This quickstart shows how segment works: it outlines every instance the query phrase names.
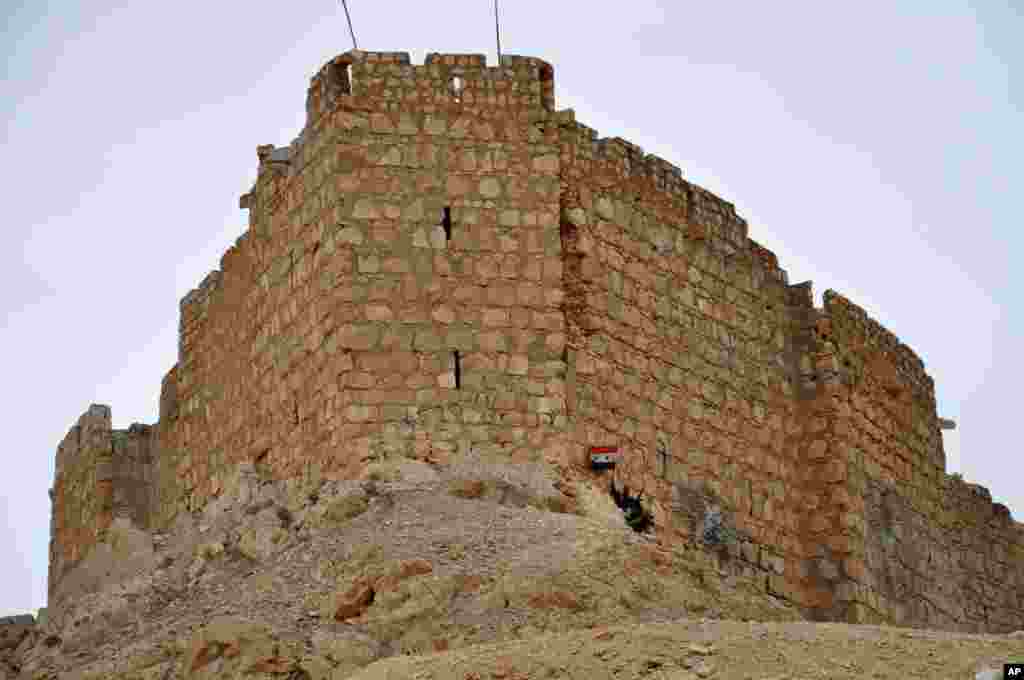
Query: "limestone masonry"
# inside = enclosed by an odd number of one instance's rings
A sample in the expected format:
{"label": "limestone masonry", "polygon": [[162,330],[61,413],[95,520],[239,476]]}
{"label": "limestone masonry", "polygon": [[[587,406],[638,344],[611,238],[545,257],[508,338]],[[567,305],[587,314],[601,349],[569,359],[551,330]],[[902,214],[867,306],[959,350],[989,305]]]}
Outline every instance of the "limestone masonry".
{"label": "limestone masonry", "polygon": [[[816,619],[892,623],[969,631],[1010,632],[1024,620],[1024,528],[982,488],[947,474],[932,379],[915,353],[843,295],[827,291],[822,309],[814,308],[810,282],[790,285],[774,254],[752,240],[732,205],[683,180],[680,169],[619,138],[604,138],[555,106],[553,67],[540,59],[503,55],[500,67],[488,67],[483,55],[430,54],[423,65],[411,65],[407,53],[349,51],[328,62],[311,81],[305,129],[289,147],[258,146],[259,178],[240,203],[249,213],[249,227],[206,279],[181,301],[179,360],[163,379],[158,423],[113,431],[109,406],[91,405],[59,445],[54,486],[49,579],[50,606],[65,596],[61,584],[118,518],[148,532],[164,529],[181,513],[194,513],[222,493],[232,471],[243,463],[274,479],[354,479],[372,462],[400,455],[442,465],[471,454],[500,455],[513,462],[547,462],[565,475],[639,496],[662,541],[708,541],[721,558]],[[614,471],[589,471],[588,446],[616,446],[623,456]]]}

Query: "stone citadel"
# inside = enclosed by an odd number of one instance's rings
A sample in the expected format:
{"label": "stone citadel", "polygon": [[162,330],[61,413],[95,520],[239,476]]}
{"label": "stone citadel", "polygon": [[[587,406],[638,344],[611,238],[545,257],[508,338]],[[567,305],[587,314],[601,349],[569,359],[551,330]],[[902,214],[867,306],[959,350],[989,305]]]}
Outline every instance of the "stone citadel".
{"label": "stone citadel", "polygon": [[[179,359],[163,379],[158,423],[113,431],[108,406],[90,406],[59,445],[53,490],[49,584],[50,606],[64,598],[62,584],[118,518],[148,532],[162,530],[183,513],[196,513],[222,493],[233,470],[246,463],[270,479],[355,479],[373,462],[401,456],[443,466],[472,455],[548,465],[561,475],[638,498],[660,541],[705,540],[710,516],[728,530],[710,548],[814,619],[998,632],[1016,629],[1024,617],[1024,528],[982,488],[947,474],[933,380],[916,354],[851,301],[829,290],[815,309],[810,282],[790,284],[775,255],[754,241],[732,205],[683,179],[680,169],[619,138],[603,138],[554,104],[554,68],[538,58],[506,56],[489,68],[483,55],[431,54],[418,66],[404,53],[349,51],[328,62],[310,82],[305,129],[288,147],[259,146],[259,177],[239,205],[249,211],[249,227],[205,280],[181,301]],[[611,471],[592,471],[588,451],[595,446],[618,446],[619,461]]]}

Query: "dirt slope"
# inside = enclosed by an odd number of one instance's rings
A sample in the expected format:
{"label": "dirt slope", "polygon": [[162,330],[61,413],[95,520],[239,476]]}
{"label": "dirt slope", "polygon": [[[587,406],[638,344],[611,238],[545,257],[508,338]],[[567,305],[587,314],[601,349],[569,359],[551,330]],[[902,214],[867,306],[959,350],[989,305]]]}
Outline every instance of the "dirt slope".
{"label": "dirt slope", "polygon": [[541,464],[465,461],[442,468],[404,459],[371,468],[365,481],[260,480],[253,470],[241,470],[220,499],[199,516],[181,518],[174,530],[155,537],[119,521],[101,546],[64,581],[46,623],[31,631],[0,666],[0,679],[44,680],[214,678],[338,680],[345,678],[505,678],[824,678],[969,677],[984,665],[1024,657],[1024,640],[802,622],[799,613],[765,593],[761,584],[719,570],[715,557],[699,549],[667,548],[629,529],[608,496],[581,482],[565,497],[566,481]]}

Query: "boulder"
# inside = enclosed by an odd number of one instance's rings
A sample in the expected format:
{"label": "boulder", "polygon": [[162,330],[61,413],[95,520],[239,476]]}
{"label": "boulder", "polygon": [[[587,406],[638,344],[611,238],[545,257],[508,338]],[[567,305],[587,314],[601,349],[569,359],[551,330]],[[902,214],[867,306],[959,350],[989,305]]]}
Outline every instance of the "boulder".
{"label": "boulder", "polygon": [[360,579],[345,593],[337,598],[334,618],[339,621],[355,618],[363,614],[373,601],[375,592],[371,584],[364,579]]}

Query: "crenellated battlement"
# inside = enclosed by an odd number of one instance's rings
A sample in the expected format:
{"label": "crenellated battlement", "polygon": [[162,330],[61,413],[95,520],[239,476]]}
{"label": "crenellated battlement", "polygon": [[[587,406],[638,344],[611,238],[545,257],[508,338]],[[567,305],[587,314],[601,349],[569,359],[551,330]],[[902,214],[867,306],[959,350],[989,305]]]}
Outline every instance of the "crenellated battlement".
{"label": "crenellated battlement", "polygon": [[546,111],[554,111],[554,70],[549,63],[537,58],[504,54],[498,66],[487,66],[485,54],[428,54],[423,65],[412,65],[408,52],[375,52],[351,50],[332,59],[312,78],[307,97],[307,126],[328,112],[343,97],[366,98],[414,107],[428,106],[499,106],[505,109],[535,108]]}
{"label": "crenellated battlement", "polygon": [[686,180],[678,166],[656,155],[645,153],[641,147],[620,137],[601,138],[596,130],[576,121],[573,110],[560,111],[557,120],[566,132],[565,142],[569,144],[573,152],[570,162],[580,167],[579,173],[585,174],[597,171],[608,173],[624,182],[639,181],[648,187],[643,196],[645,206],[656,209],[663,203],[680,228],[692,229],[696,235],[708,241],[711,248],[728,258],[744,252],[767,271],[770,277],[784,284],[788,282],[786,272],[780,268],[775,255],[749,238],[747,222],[737,215],[733,204]]}
{"label": "crenellated battlement", "polygon": [[824,311],[832,320],[833,331],[843,334],[845,340],[851,344],[884,354],[891,359],[899,375],[910,386],[924,397],[934,399],[934,379],[926,372],[924,362],[910,347],[900,341],[898,337],[873,318],[862,308],[835,291],[827,290],[823,296]]}

